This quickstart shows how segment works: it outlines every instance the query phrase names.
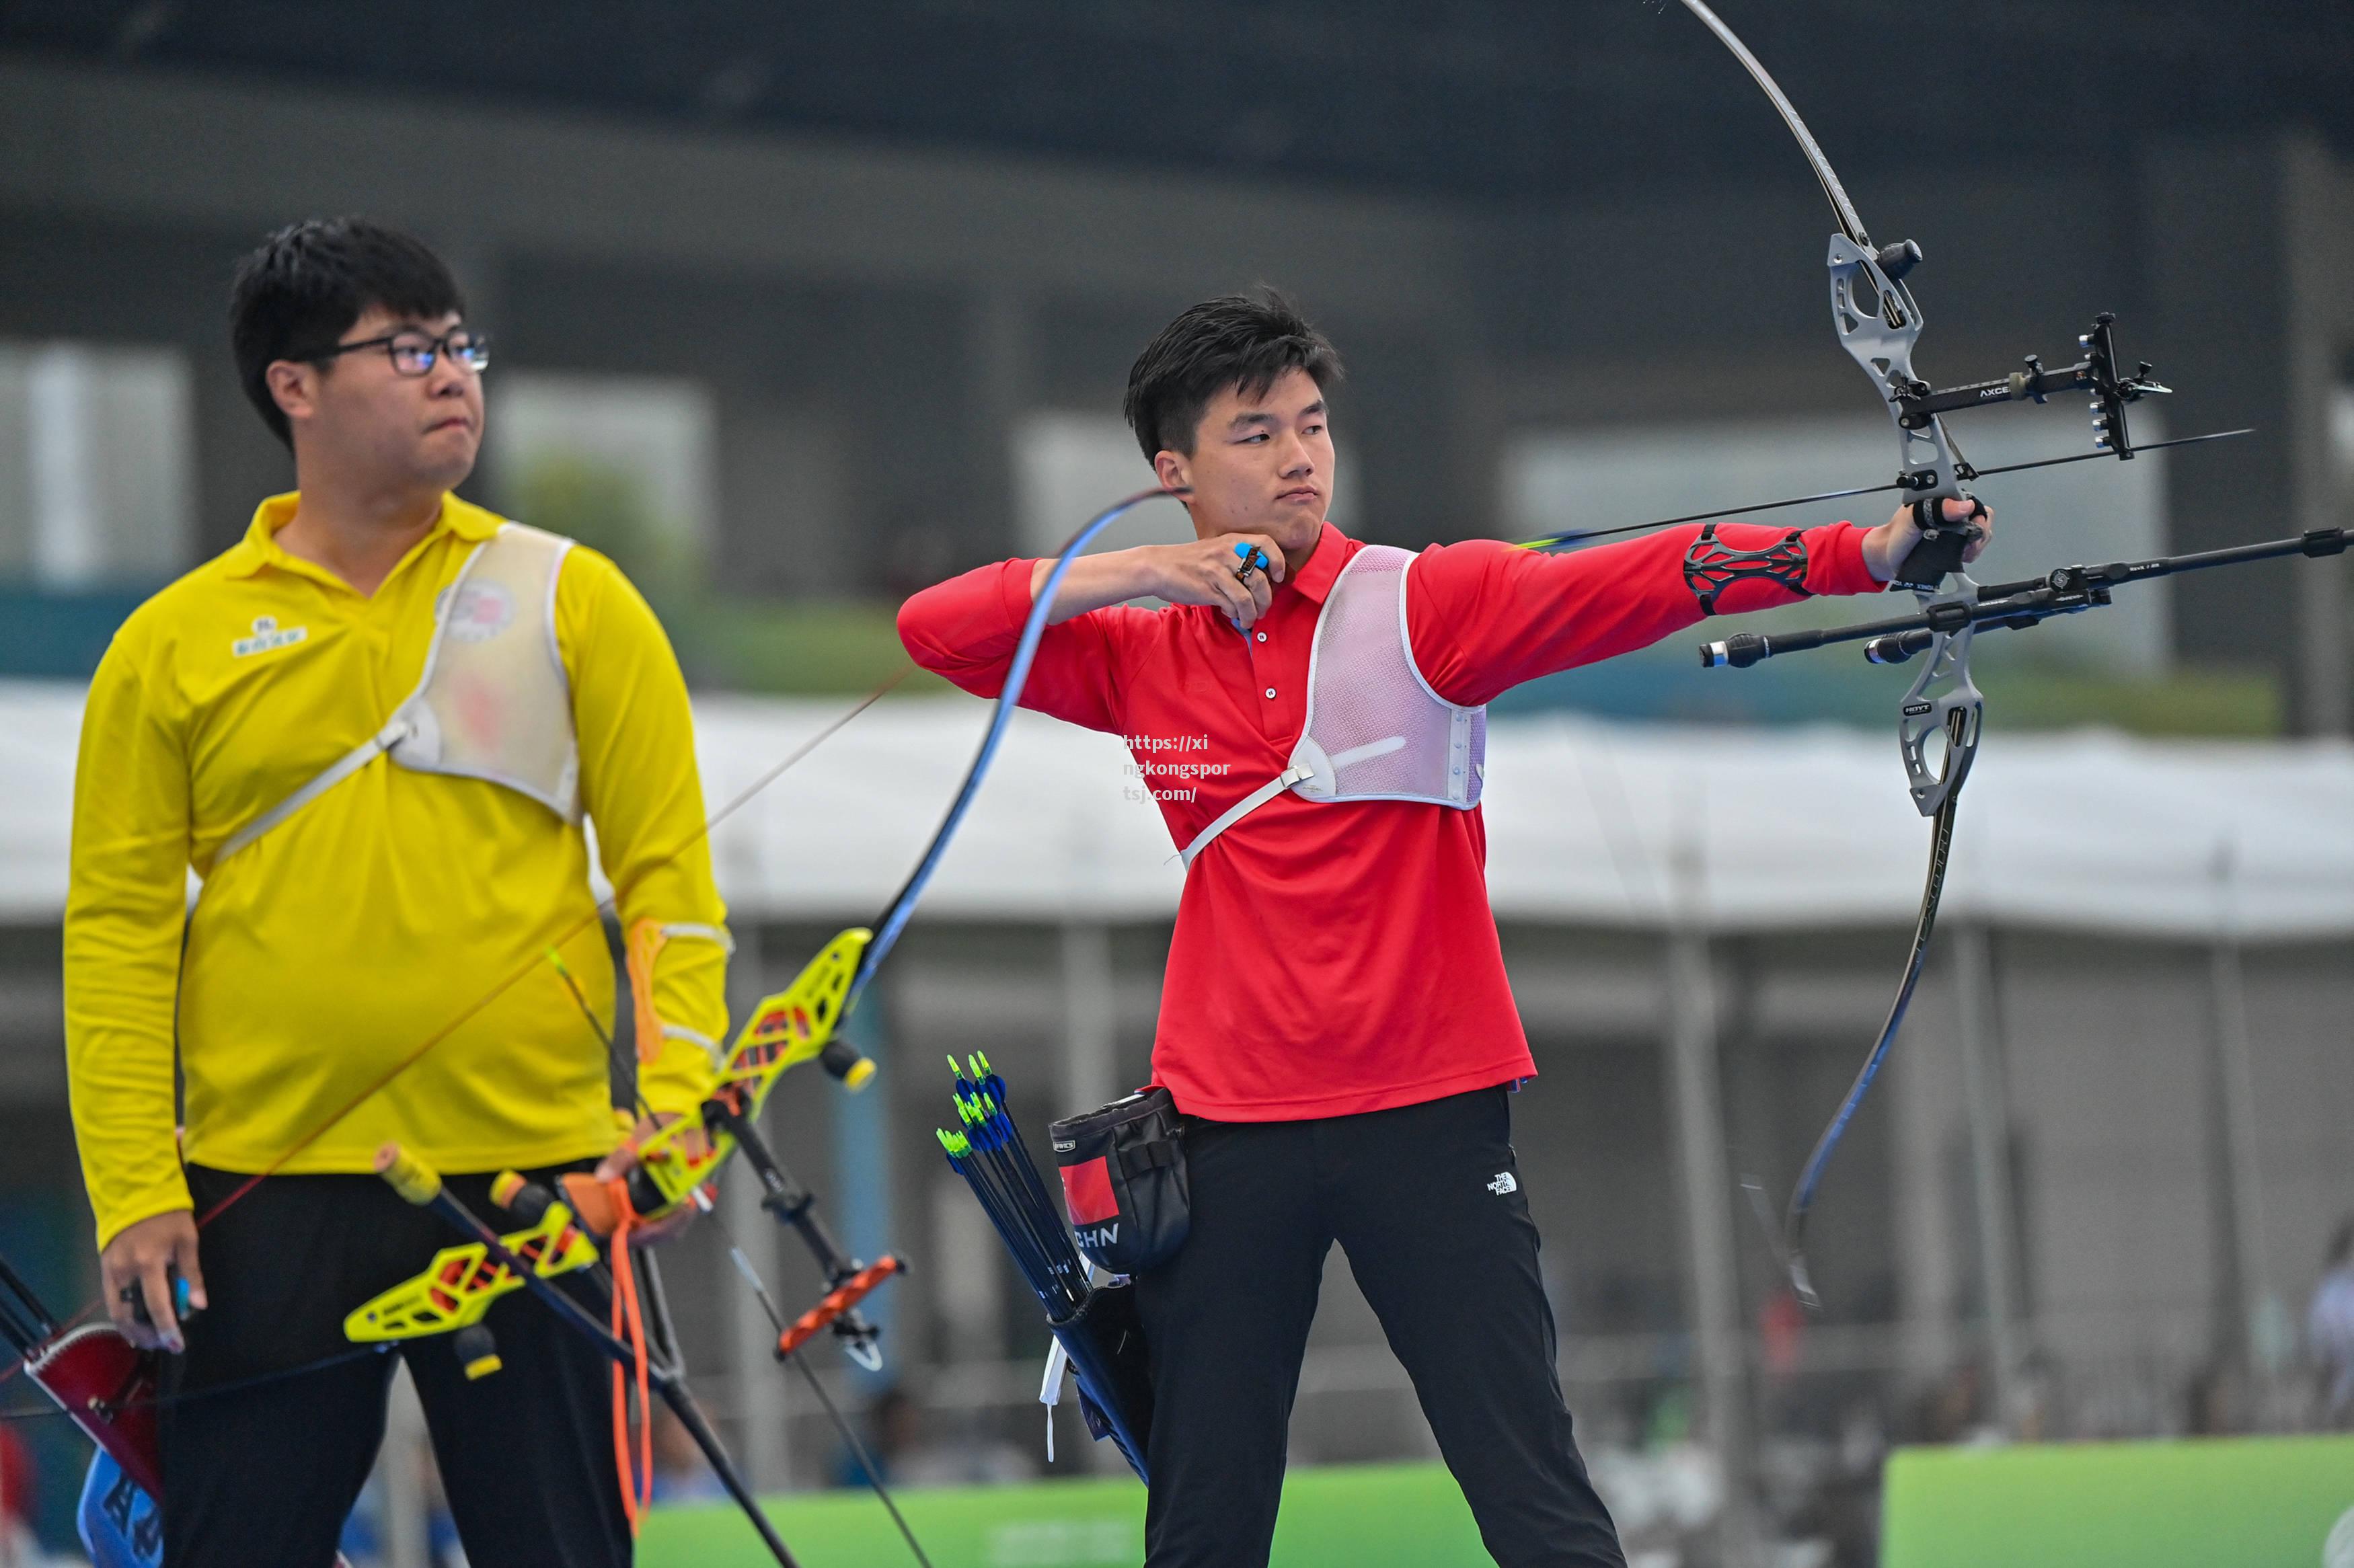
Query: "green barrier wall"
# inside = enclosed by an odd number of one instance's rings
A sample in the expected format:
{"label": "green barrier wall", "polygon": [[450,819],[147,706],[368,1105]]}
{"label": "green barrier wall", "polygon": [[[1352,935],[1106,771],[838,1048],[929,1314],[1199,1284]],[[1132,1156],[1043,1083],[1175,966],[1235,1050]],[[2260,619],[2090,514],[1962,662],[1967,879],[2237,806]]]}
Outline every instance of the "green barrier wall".
{"label": "green barrier wall", "polygon": [[1882,1568],[2354,1568],[2354,1437],[2322,1436],[1899,1450],[1890,1460],[1883,1481]]}
{"label": "green barrier wall", "polygon": [[[2354,1437],[2330,1436],[1899,1450],[1885,1477],[1882,1568],[2354,1568]],[[1287,1479],[1272,1568],[1485,1568],[1490,1563],[1453,1478],[1435,1464],[1296,1469]],[[897,1497],[937,1568],[1134,1568],[1142,1559],[1143,1491],[1132,1479],[1124,1478],[1013,1487],[910,1490]],[[861,1490],[773,1499],[770,1515],[806,1568],[880,1568],[910,1561],[876,1500]],[[637,1557],[642,1568],[756,1568],[770,1561],[734,1507],[721,1504],[659,1508],[647,1523]]]}
{"label": "green barrier wall", "polygon": [[[1490,1568],[1472,1520],[1450,1475],[1435,1464],[1295,1469],[1287,1479],[1271,1568]],[[894,1492],[936,1568],[1137,1568],[1143,1559],[1144,1490],[1132,1478],[1119,1478],[1019,1486]],[[770,1516],[804,1568],[889,1568],[912,1562],[878,1502],[868,1492],[838,1492],[773,1499]],[[658,1508],[645,1526],[636,1560],[642,1568],[750,1568],[772,1562],[732,1504]]]}

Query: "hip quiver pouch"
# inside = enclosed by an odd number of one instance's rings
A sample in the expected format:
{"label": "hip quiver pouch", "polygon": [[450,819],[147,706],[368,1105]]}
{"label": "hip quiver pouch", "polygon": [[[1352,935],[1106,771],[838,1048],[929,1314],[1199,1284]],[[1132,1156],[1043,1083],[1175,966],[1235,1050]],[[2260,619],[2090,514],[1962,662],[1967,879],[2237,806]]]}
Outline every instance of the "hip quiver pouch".
{"label": "hip quiver pouch", "polygon": [[1130,1277],[1169,1260],[1184,1242],[1190,1229],[1190,1199],[1179,1116],[1168,1090],[1152,1086],[1094,1111],[1053,1122],[1049,1132],[1078,1250],[1092,1263],[1112,1274]]}

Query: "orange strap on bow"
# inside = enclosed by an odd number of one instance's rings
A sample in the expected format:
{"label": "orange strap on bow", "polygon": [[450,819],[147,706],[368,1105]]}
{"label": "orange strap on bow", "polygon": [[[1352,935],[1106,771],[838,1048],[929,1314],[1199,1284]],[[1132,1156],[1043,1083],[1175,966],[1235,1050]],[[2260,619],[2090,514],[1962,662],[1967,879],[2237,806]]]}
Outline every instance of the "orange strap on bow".
{"label": "orange strap on bow", "polygon": [[[610,1328],[616,1338],[625,1339],[633,1354],[633,1368],[626,1370],[617,1362],[612,1370],[614,1444],[624,1510],[633,1539],[650,1505],[652,1477],[648,1351],[631,1258],[631,1233],[639,1222],[624,1179],[614,1179],[603,1184],[616,1221],[610,1234],[610,1264],[613,1280]],[[630,1373],[633,1371],[637,1402],[638,1442],[634,1466],[629,1438],[630,1414]]]}

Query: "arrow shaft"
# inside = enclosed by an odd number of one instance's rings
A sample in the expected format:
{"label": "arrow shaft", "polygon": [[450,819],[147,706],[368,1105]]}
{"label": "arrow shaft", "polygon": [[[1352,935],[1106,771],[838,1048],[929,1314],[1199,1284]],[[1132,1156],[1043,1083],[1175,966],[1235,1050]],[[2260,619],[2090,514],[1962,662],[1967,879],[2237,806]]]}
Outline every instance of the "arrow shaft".
{"label": "arrow shaft", "polygon": [[[1709,521],[1868,494],[1909,490],[1901,481],[1822,492],[1600,529],[1566,531],[1520,543],[1517,547],[1542,550],[1551,549],[1596,538],[1619,535],[1694,522]],[[2113,452],[2096,450],[2046,459],[1968,470],[1965,476],[1970,480],[2115,457]],[[2136,454],[2253,434],[2253,428],[2239,428],[2137,445]]]}

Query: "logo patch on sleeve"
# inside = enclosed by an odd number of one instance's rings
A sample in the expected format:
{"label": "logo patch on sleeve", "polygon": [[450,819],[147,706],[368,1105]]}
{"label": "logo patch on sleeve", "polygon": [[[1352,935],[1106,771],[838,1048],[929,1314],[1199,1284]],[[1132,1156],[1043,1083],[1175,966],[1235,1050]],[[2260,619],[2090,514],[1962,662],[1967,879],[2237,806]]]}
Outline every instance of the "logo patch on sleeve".
{"label": "logo patch on sleeve", "polygon": [[1487,1190],[1500,1196],[1511,1194],[1518,1190],[1518,1183],[1515,1175],[1510,1171],[1498,1172],[1486,1185]]}

